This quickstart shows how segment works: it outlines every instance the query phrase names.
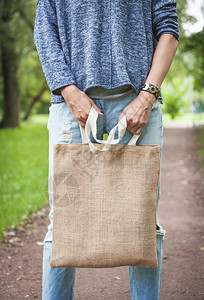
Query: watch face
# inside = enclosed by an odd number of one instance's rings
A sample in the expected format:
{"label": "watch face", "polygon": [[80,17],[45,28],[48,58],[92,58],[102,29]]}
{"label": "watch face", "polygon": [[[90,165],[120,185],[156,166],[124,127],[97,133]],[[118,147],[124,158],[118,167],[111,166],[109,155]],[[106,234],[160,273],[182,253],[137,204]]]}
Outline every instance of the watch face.
{"label": "watch face", "polygon": [[157,89],[155,88],[157,87],[151,86],[149,89],[151,93],[156,93]]}
{"label": "watch face", "polygon": [[155,86],[148,83],[145,83],[142,87],[143,90],[148,91],[153,94],[157,97],[161,94],[160,93],[159,89]]}

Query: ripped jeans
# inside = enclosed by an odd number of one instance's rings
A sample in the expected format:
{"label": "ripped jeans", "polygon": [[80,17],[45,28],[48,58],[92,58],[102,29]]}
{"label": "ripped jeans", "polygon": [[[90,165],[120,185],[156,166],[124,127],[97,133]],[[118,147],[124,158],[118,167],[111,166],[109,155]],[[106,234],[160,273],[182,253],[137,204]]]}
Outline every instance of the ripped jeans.
{"label": "ripped jeans", "polygon": [[[49,264],[50,260],[52,244],[53,198],[53,185],[52,181],[53,167],[53,144],[60,143],[82,143],[81,137],[80,128],[78,123],[71,112],[66,102],[51,104],[49,111],[50,112],[47,127],[49,131],[49,179],[48,183],[50,210],[49,216],[50,222],[44,241],[43,258],[43,300],[74,300],[74,289],[76,270],[75,268],[51,268]],[[160,292],[162,265],[163,245],[164,236],[165,232],[159,223],[158,214],[158,205],[160,197],[160,186],[161,174],[160,176],[157,199],[157,229],[156,240],[157,246],[158,268],[153,269],[133,266],[129,266],[129,276],[131,296],[133,300],[160,300]],[[114,98],[104,100],[98,99],[92,99],[105,115],[99,117],[97,124],[97,138],[102,139],[104,133],[109,133],[112,128],[116,125],[119,116],[123,110],[131,101],[137,97],[137,93],[133,92]],[[161,105],[160,101],[156,100],[153,105],[149,120],[137,141],[137,145],[160,145],[160,160],[162,153],[163,131],[163,125]],[[131,132],[127,130],[123,138],[121,139],[120,144],[127,144],[132,136]],[[95,142],[92,134],[90,139]]]}

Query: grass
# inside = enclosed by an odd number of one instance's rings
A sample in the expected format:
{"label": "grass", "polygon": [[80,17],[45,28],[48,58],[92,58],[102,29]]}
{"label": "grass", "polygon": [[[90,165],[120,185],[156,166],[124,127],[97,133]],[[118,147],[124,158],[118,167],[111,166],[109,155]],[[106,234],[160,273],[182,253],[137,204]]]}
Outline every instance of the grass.
{"label": "grass", "polygon": [[8,227],[16,227],[21,221],[26,216],[31,212],[38,210],[41,207],[47,202],[47,196],[48,160],[48,134],[46,126],[47,116],[40,116],[38,117],[34,117],[28,122],[21,123],[21,128],[13,129],[6,129],[0,130],[0,203],[0,238],[2,237],[3,231]]}
{"label": "grass", "polygon": [[167,114],[163,113],[163,121],[166,122],[175,122],[173,121],[180,122],[190,122],[196,124],[204,124],[204,113],[194,113],[188,112],[190,113],[185,113],[181,114],[178,116],[173,120],[172,121],[169,114]]}

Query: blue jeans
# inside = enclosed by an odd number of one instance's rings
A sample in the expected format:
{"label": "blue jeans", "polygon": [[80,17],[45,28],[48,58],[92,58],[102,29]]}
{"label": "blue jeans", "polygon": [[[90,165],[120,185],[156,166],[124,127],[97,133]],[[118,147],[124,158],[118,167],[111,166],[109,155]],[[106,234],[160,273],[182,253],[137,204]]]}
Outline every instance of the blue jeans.
{"label": "blue jeans", "polygon": [[[48,182],[50,210],[49,216],[50,222],[44,241],[43,258],[43,300],[70,300],[74,299],[74,289],[76,268],[51,268],[49,263],[51,254],[52,242],[53,202],[53,187],[52,183],[53,165],[52,161],[53,153],[53,144],[58,143],[82,143],[81,137],[80,128],[78,123],[71,112],[65,101],[61,103],[51,104],[49,111],[50,113],[47,126],[49,133],[49,182]],[[133,300],[156,300],[160,299],[160,291],[162,264],[163,246],[163,241],[165,232],[159,223],[158,214],[158,204],[160,197],[160,179],[159,181],[157,203],[157,225],[158,225],[156,238],[157,246],[158,268],[153,269],[140,267],[129,266],[129,276],[131,296]],[[105,115],[99,117],[97,128],[98,129],[97,138],[102,139],[104,133],[109,133],[112,128],[116,125],[119,116],[123,110],[137,95],[134,91],[126,95],[121,96],[117,98],[103,100],[97,99],[92,99]],[[161,104],[157,99],[153,105],[149,120],[137,141],[137,145],[160,145],[160,159],[162,153],[163,131],[163,126]],[[132,136],[131,132],[127,130],[123,138],[121,139],[120,144],[127,144]],[[90,140],[95,141],[92,135]]]}

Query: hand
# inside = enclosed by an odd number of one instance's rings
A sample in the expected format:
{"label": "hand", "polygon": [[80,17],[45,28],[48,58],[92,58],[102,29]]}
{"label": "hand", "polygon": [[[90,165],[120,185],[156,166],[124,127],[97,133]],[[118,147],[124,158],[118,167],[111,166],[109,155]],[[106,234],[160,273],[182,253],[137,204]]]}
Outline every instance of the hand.
{"label": "hand", "polygon": [[80,90],[74,85],[73,84],[60,88],[62,95],[69,107],[73,115],[78,122],[82,127],[85,127],[86,122],[91,108],[92,106],[97,110],[100,115],[104,115],[103,114],[90,97],[88,97],[85,93]]}
{"label": "hand", "polygon": [[127,123],[127,129],[136,134],[140,134],[146,125],[150,116],[153,104],[156,99],[154,95],[150,93],[145,91],[141,91],[137,98],[136,98],[127,106],[125,108],[119,117],[118,122],[119,122],[121,118],[125,115],[126,115]]}

